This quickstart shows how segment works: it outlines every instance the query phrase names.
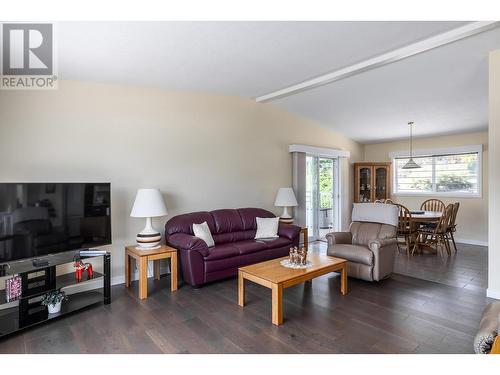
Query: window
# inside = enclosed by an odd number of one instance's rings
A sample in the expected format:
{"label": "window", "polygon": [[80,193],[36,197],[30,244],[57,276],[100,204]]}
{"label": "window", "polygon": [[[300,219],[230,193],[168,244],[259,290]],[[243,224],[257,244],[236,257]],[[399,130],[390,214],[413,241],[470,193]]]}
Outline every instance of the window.
{"label": "window", "polygon": [[[394,186],[393,190],[394,194],[409,195],[437,195],[460,196],[481,196],[481,159],[482,147],[480,146],[471,146],[461,151],[459,150],[437,150],[433,152],[429,150],[415,151],[414,161],[422,167],[415,169],[401,169],[409,159],[406,155],[393,154]],[[477,148],[481,147],[481,151]]]}

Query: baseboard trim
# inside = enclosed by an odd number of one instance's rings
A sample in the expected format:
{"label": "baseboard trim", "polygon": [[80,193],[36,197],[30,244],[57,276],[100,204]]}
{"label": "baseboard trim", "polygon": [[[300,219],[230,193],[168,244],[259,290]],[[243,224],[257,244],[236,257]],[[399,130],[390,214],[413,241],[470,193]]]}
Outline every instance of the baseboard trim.
{"label": "baseboard trim", "polygon": [[113,277],[111,279],[111,285],[115,285],[124,284],[125,282],[125,276],[123,275],[119,276]]}
{"label": "baseboard trim", "polygon": [[491,290],[493,289],[488,288],[486,293],[487,295],[487,297],[495,299],[500,300],[500,291],[496,290]]}
{"label": "baseboard trim", "polygon": [[465,244],[483,246],[488,246],[488,242],[486,241],[471,240],[469,239],[455,238],[455,242],[457,243],[461,243]]}

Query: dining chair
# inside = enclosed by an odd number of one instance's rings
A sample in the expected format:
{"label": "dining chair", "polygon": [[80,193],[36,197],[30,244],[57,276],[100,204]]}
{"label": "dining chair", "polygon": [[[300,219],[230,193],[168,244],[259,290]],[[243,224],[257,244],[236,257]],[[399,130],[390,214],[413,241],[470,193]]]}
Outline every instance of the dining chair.
{"label": "dining chair", "polygon": [[454,237],[454,233],[456,232],[456,220],[460,204],[459,202],[455,202],[454,204],[453,202],[453,211],[451,216],[449,225],[447,229],[447,233],[452,241],[455,252],[457,252],[457,248]]}
{"label": "dining chair", "polygon": [[[439,252],[442,257],[443,255],[443,248],[445,249],[448,255],[451,255],[451,251],[450,246],[448,240],[448,229],[453,212],[454,206],[453,204],[448,204],[450,205],[446,206],[441,217],[439,221],[435,227],[423,226],[417,229],[417,240],[414,246],[412,250],[412,255],[420,244],[425,244],[430,246],[435,245],[436,252],[440,251]],[[421,241],[418,240],[420,238],[424,239]]]}
{"label": "dining chair", "polygon": [[[403,205],[399,204],[393,204],[398,206],[399,212],[399,217],[397,231],[397,238],[404,237],[404,242],[406,245],[406,253],[408,257],[410,254],[410,248],[414,238],[417,234],[416,226],[412,219],[411,211]],[[398,240],[397,244],[398,252],[400,252],[400,243]]]}
{"label": "dining chair", "polygon": [[375,203],[384,203],[383,200],[378,199],[373,202]]}
{"label": "dining chair", "polygon": [[429,211],[443,212],[445,208],[446,207],[444,202],[438,199],[432,198],[434,199],[429,199],[425,201],[421,204],[420,210]]}

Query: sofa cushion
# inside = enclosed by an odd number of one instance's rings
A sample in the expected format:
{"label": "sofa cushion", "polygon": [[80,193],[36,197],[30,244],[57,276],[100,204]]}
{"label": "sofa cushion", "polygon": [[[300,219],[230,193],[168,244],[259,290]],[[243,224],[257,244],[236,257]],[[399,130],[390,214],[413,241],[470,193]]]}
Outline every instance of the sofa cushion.
{"label": "sofa cushion", "polygon": [[291,240],[285,237],[278,237],[278,238],[266,240],[256,240],[262,242],[265,244],[266,248],[270,249],[285,246],[291,246]]}
{"label": "sofa cushion", "polygon": [[364,264],[370,266],[374,264],[374,256],[372,252],[366,247],[357,245],[343,244],[337,244],[328,248],[327,255],[342,258],[352,262]]}
{"label": "sofa cushion", "polygon": [[239,249],[237,248],[232,244],[227,243],[229,244],[225,244],[217,245],[209,249],[208,257],[207,255],[204,260],[209,261],[221,259],[233,257],[239,255]]}
{"label": "sofa cushion", "polygon": [[230,233],[244,230],[243,229],[243,225],[241,217],[236,209],[220,209],[209,212],[213,218],[215,226],[215,231],[213,232],[217,234],[224,233]]}
{"label": "sofa cushion", "polygon": [[235,247],[239,250],[239,255],[247,254],[267,249],[268,248],[264,242],[257,240],[245,240],[243,241],[233,242],[231,245]]}
{"label": "sofa cushion", "polygon": [[271,212],[263,209],[257,208],[241,208],[237,210],[242,220],[243,230],[256,230],[257,228],[256,221],[256,217],[267,218],[272,218],[277,216]]}

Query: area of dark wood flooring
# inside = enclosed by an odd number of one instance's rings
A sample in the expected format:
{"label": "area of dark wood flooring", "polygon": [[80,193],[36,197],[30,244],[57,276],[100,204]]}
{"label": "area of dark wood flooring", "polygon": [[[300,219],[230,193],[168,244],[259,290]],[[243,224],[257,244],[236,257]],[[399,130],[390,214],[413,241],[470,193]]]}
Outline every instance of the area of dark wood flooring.
{"label": "area of dark wood flooring", "polygon": [[[488,299],[480,292],[461,285],[455,286],[399,274],[378,283],[349,279],[349,294],[341,296],[339,274],[329,274],[314,280],[312,285],[303,284],[284,290],[284,325],[278,327],[271,324],[271,290],[249,282],[247,286],[247,304],[243,309],[237,305],[237,280],[231,279],[211,284],[197,290],[183,284],[175,294],[169,292],[169,275],[158,281],[149,280],[150,298],[141,301],[137,297],[137,281],[128,290],[121,284],[112,288],[113,301],[111,305],[94,307],[54,322],[24,332],[0,341],[0,353],[472,353],[472,341]],[[409,260],[398,257],[396,269],[400,272],[416,275],[420,263],[431,270],[437,258],[414,259],[414,267],[409,265]],[[458,259],[467,252],[459,249],[459,254],[447,263],[456,266],[444,271],[448,278],[466,271],[468,262]],[[325,251],[325,244],[314,244],[315,251]]]}
{"label": "area of dark wood flooring", "polygon": [[458,251],[450,256],[445,255],[441,256],[426,252],[420,255],[406,256],[403,247],[401,253],[397,255],[395,265],[395,272],[401,274],[470,290],[485,294],[487,288],[488,270],[488,248],[484,246],[479,246],[463,244],[457,244]]}

